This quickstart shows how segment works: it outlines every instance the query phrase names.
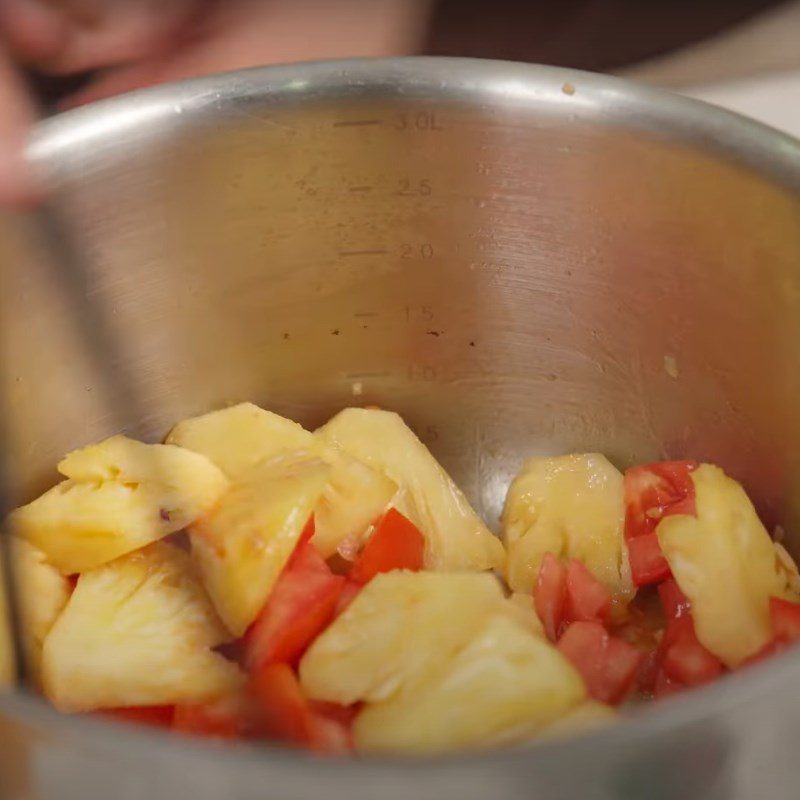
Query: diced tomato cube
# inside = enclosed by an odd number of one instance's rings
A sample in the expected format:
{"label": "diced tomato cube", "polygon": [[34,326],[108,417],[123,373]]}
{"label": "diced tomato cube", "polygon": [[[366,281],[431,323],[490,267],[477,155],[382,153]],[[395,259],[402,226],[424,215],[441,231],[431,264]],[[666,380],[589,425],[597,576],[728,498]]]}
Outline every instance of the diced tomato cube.
{"label": "diced tomato cube", "polygon": [[684,616],[690,612],[691,606],[690,602],[680,588],[675,580],[671,578],[660,584],[658,588],[659,597],[667,619],[669,620]]}
{"label": "diced tomato cube", "polygon": [[774,637],[782,641],[791,642],[800,640],[800,604],[776,597],[771,597],[769,603],[770,615]]}
{"label": "diced tomato cube", "polygon": [[697,461],[686,461],[669,461],[637,466],[629,469],[625,472],[623,487],[626,512],[625,517],[625,537],[629,539],[653,532],[662,518],[671,514],[696,514],[694,487],[690,473],[698,467]]}
{"label": "diced tomato cube", "polygon": [[233,700],[229,702],[222,701],[198,704],[176,705],[172,726],[173,730],[181,733],[219,739],[233,740],[243,737],[247,728],[247,721],[241,709]]}
{"label": "diced tomato cube", "polygon": [[640,535],[627,540],[627,548],[633,583],[638,587],[662,581],[667,579],[671,576],[670,566],[663,554],[656,533],[652,532]]}
{"label": "diced tomato cube", "polygon": [[394,508],[390,508],[379,521],[374,532],[354,564],[348,576],[351,581],[364,584],[380,573],[401,569],[417,571],[423,568],[425,541],[423,535],[414,524]]}
{"label": "diced tomato cube", "polygon": [[566,569],[554,555],[548,552],[544,556],[540,568],[534,593],[534,606],[538,616],[544,627],[548,639],[552,642],[557,641],[563,618],[566,596],[567,582]]}
{"label": "diced tomato cube", "polygon": [[269,597],[264,609],[245,635],[245,665],[250,670],[256,670],[266,664],[279,662],[296,663],[308,647],[334,617],[346,578],[334,574],[310,542],[306,541],[295,551]]}
{"label": "diced tomato cube", "polygon": [[154,727],[170,728],[172,726],[175,709],[173,705],[158,706],[124,707],[103,710],[97,713],[103,716],[110,717],[116,720]]}
{"label": "diced tomato cube", "polygon": [[584,564],[576,559],[571,559],[566,568],[566,598],[564,608],[564,622],[583,621],[596,621],[603,622],[607,621],[610,615],[612,599],[610,592],[588,569]]}
{"label": "diced tomato cube", "polygon": [[258,705],[260,720],[258,727],[260,732],[274,739],[326,753],[341,752],[349,747],[350,735],[346,726],[332,717],[317,713],[303,693],[293,670],[287,664],[270,664],[253,675],[251,681],[251,691]]}
{"label": "diced tomato cube", "polygon": [[662,667],[667,676],[688,686],[698,686],[713,680],[721,675],[724,669],[722,662],[707,649],[697,638],[691,614],[685,614],[670,621],[665,632],[663,643]]}
{"label": "diced tomato cube", "polygon": [[583,677],[591,697],[600,702],[615,704],[621,702],[633,687],[644,654],[636,648],[623,640],[611,636],[600,623],[579,621],[571,624],[560,638],[557,647]]}

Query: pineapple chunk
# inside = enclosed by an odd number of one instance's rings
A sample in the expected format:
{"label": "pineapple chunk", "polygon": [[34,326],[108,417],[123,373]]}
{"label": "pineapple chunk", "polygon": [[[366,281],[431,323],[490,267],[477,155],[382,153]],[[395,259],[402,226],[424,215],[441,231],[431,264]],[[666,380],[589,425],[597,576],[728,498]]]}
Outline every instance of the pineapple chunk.
{"label": "pineapple chunk", "polygon": [[624,539],[624,511],[622,475],[604,456],[597,454],[575,454],[550,458],[535,458],[528,461],[509,487],[502,519],[503,535],[508,551],[507,574],[509,584],[515,591],[530,592],[535,585],[543,556],[549,551],[558,557],[579,559],[609,590],[618,603],[625,604],[634,594]]}
{"label": "pineapple chunk", "polygon": [[215,465],[202,455],[170,445],[147,445],[119,435],[71,453],[59,465],[59,469],[67,478],[31,503],[12,512],[10,520],[14,532],[43,551],[53,565],[66,574],[78,573],[101,565],[180,530],[214,506],[228,485],[227,479]]}
{"label": "pineapple chunk", "polygon": [[283,454],[257,465],[239,479],[224,496],[216,508],[189,527],[193,556],[199,566],[204,584],[220,616],[233,635],[241,636],[261,611],[274,585],[296,545],[329,477],[330,467],[319,459],[305,452]]}
{"label": "pineapple chunk", "polygon": [[325,559],[334,555],[340,547],[345,551],[343,555],[358,552],[368,536],[372,524],[387,510],[398,489],[397,484],[382,473],[344,454],[331,454],[333,465],[329,481],[314,510],[315,520],[315,534],[311,542]]}
{"label": "pineapple chunk", "polygon": [[611,706],[589,699],[574,708],[539,734],[539,739],[555,739],[573,736],[603,728],[619,720],[619,713]]}
{"label": "pineapple chunk", "polygon": [[490,574],[393,571],[378,575],[363,588],[346,610],[312,644],[300,664],[300,682],[311,698],[348,705],[361,700],[375,702],[388,698],[405,685],[418,682],[423,676],[450,658],[459,647],[473,636],[488,614],[500,613],[519,621],[519,610],[504,598],[499,582]]}
{"label": "pineapple chunk", "polygon": [[284,451],[313,451],[317,445],[314,435],[295,422],[263,409],[249,402],[243,403],[185,420],[176,424],[166,439],[167,443],[174,444],[202,454],[210,459],[230,478],[236,480],[260,462],[273,457]]}
{"label": "pineapple chunk", "polygon": [[326,559],[334,554],[343,542],[354,552],[362,545],[371,525],[386,509],[397,490],[397,485],[383,474],[331,448],[297,423],[248,402],[179,422],[170,433],[166,441],[206,455],[232,479],[236,480],[257,464],[285,452],[307,451],[314,454],[333,466],[329,482],[314,512],[316,526],[314,545]]}
{"label": "pineapple chunk", "polygon": [[91,711],[99,708],[201,702],[234,691],[243,680],[239,668],[210,649],[229,638],[194,574],[188,554],[162,541],[81,575],[73,595],[44,642],[42,657],[42,678],[45,694],[58,709],[67,712]]}
{"label": "pineapple chunk", "polygon": [[787,573],[768,533],[762,524],[743,488],[716,466],[703,464],[691,474],[695,488],[697,516],[679,515],[665,517],[656,528],[659,542],[677,583],[691,602],[693,618],[699,640],[729,667],[734,667],[759,650],[771,637],[769,598],[775,596],[797,599],[787,586]]}
{"label": "pineapple chunk", "polygon": [[357,750],[373,753],[432,753],[499,744],[535,734],[581,703],[587,697],[583,680],[567,660],[548,641],[532,634],[508,617],[497,615],[489,618],[471,640],[420,682],[409,686],[386,701],[366,706],[354,723],[354,739]]}
{"label": "pineapple chunk", "polygon": [[501,569],[506,558],[501,542],[492,534],[470,506],[464,495],[430,453],[397,414],[381,410],[350,408],[340,412],[316,433],[324,442],[336,446],[370,466],[384,473],[400,487],[402,497],[396,500],[395,506],[418,527],[426,539],[425,567],[432,570]]}
{"label": "pineapple chunk", "polygon": [[71,588],[68,579],[49,563],[43,552],[25,540],[15,537],[10,537],[15,590],[18,598],[22,642],[26,666],[35,683],[39,682],[42,649],[45,639],[70,598]]}
{"label": "pineapple chunk", "polygon": [[510,611],[524,627],[539,636],[545,636],[544,626],[535,610],[532,594],[514,592],[509,596],[507,601]]}

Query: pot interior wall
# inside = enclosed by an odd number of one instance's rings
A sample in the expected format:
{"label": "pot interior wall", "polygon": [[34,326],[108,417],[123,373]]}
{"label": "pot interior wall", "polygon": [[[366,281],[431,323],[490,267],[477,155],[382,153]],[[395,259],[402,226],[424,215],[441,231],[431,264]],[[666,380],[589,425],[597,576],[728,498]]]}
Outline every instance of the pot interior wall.
{"label": "pot interior wall", "polygon": [[183,109],[149,107],[135,119],[114,112],[78,112],[70,139],[59,127],[40,143],[41,158],[54,176],[92,262],[93,298],[105,308],[143,405],[137,426],[119,418],[23,220],[6,220],[0,243],[3,265],[3,374],[16,500],[24,499],[54,480],[54,464],[66,450],[126,427],[155,441],[179,418],[247,398],[313,426],[347,404],[375,404],[401,411],[493,522],[510,478],[527,455],[581,450],[602,450],[621,467],[636,460],[689,456],[717,462],[746,484],[768,522],[797,531],[799,459],[800,199],[717,149],[634,124],[583,97],[580,84],[573,95],[561,91],[512,103],[505,96],[479,103],[415,92],[345,92],[339,97],[250,96]]}

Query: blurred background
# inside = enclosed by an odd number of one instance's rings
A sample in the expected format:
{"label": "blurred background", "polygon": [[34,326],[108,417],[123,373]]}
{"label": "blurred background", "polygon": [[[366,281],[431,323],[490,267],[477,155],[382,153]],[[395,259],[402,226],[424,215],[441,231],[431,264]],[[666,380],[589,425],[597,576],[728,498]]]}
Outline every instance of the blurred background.
{"label": "blurred background", "polygon": [[[228,26],[232,17],[252,15],[246,35],[231,35],[229,49],[162,73],[164,78],[260,63],[358,55],[413,53],[511,59],[614,73],[710,100],[800,136],[800,0],[490,0],[209,0],[0,0],[0,25],[25,6],[67,7],[90,33],[107,42],[111,32],[129,27],[132,38],[141,37],[142,16],[151,13],[166,21],[171,14],[161,10],[172,6],[205,19],[194,35],[207,36],[216,14],[218,28]],[[108,66],[134,61],[141,53],[130,52],[109,59],[107,47],[97,58],[85,58],[55,66],[40,57],[27,57],[22,49],[29,77],[49,104],[57,105],[80,90],[79,99],[93,99],[86,86],[110,87],[101,93],[127,88],[125,81],[107,80]],[[168,36],[159,43],[160,56],[171,47],[185,47],[185,33],[174,30],[171,44]],[[159,72],[139,73],[130,85],[160,81]]]}

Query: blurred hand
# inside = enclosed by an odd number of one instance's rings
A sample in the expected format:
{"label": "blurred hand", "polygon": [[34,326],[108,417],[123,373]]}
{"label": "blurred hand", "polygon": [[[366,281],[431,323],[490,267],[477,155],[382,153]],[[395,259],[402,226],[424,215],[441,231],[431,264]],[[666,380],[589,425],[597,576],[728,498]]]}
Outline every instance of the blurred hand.
{"label": "blurred hand", "polygon": [[35,202],[39,193],[23,157],[23,145],[34,113],[13,66],[17,61],[51,74],[66,74],[94,70],[99,72],[95,80],[66,103],[76,105],[156,83],[256,65],[326,58],[393,55],[414,52],[419,46],[427,15],[428,0],[0,0],[0,205],[23,205]]}

